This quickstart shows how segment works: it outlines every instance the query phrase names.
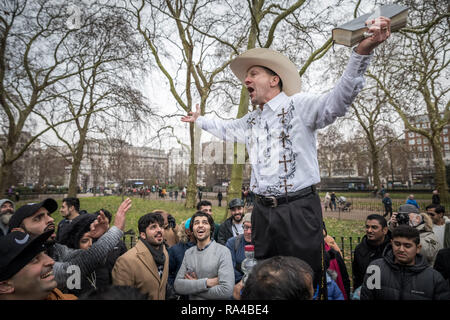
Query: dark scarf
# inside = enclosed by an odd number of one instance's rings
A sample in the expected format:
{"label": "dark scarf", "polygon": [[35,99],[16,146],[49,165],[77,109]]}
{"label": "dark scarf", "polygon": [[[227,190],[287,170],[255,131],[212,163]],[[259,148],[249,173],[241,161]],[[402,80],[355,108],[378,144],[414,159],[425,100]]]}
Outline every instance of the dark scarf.
{"label": "dark scarf", "polygon": [[[144,239],[140,239],[146,246],[149,250],[152,255],[155,262],[157,266],[158,270],[158,271],[163,270],[166,257],[165,258],[164,250],[164,246],[162,243],[159,248],[160,249],[157,249],[151,245],[145,240]],[[162,274],[161,271],[160,274]]]}

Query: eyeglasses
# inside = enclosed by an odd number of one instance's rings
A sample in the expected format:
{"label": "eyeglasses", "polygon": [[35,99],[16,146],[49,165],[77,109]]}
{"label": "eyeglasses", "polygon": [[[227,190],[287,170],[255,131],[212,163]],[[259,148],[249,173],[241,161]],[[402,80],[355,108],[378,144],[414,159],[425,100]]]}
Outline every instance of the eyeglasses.
{"label": "eyeglasses", "polygon": [[246,231],[253,229],[249,226],[244,226],[243,229],[245,231]]}

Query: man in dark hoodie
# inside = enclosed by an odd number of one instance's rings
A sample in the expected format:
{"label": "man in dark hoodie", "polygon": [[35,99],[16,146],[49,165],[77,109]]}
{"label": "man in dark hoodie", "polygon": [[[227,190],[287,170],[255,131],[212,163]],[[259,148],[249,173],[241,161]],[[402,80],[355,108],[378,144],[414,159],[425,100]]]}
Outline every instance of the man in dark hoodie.
{"label": "man in dark hoodie", "polygon": [[449,286],[440,273],[429,266],[426,260],[420,253],[420,234],[418,230],[407,225],[401,225],[393,230],[391,243],[387,246],[383,254],[383,258],[377,259],[370,264],[366,272],[361,291],[361,300],[446,300],[450,299],[450,290]]}
{"label": "man in dark hoodie", "polygon": [[352,263],[353,279],[353,286],[354,290],[361,286],[367,267],[373,260],[381,258],[383,252],[390,240],[390,233],[386,221],[383,216],[376,214],[372,214],[367,216],[365,225],[366,235],[362,238],[361,243],[356,246],[354,253],[354,259]]}

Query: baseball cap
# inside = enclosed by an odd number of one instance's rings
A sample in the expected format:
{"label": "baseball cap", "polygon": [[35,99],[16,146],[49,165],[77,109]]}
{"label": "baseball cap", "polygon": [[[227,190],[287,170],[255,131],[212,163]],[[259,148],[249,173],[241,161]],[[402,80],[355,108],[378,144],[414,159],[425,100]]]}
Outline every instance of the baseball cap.
{"label": "baseball cap", "polygon": [[405,204],[400,206],[397,212],[400,213],[408,213],[406,214],[413,213],[420,214],[419,210],[416,206],[409,204]]}
{"label": "baseball cap", "polygon": [[9,222],[9,233],[14,228],[18,228],[24,219],[29,217],[36,213],[39,209],[43,207],[47,209],[50,214],[57,210],[58,206],[56,201],[52,198],[48,198],[41,202],[40,203],[28,204],[21,207],[13,214]]}
{"label": "baseball cap", "polygon": [[230,209],[236,207],[244,207],[244,202],[243,200],[238,198],[236,198],[232,199],[229,203],[229,207]]}
{"label": "baseball cap", "polygon": [[8,280],[17,273],[33,259],[39,253],[46,250],[45,242],[53,232],[53,229],[46,232],[33,239],[29,234],[18,231],[12,232],[0,238],[0,281]]}

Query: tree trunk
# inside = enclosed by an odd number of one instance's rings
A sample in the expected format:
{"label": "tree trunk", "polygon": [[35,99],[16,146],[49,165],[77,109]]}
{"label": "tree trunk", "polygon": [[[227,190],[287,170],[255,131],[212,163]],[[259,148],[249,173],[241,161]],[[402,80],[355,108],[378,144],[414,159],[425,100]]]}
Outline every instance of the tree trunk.
{"label": "tree trunk", "polygon": [[[236,161],[238,158],[237,152],[238,148],[237,147],[237,142],[234,145],[234,153],[230,184],[228,189],[227,196],[227,200],[228,204],[233,198],[241,198],[242,183],[243,177],[243,172],[244,164],[240,164]],[[240,118],[246,114],[248,110],[249,98],[247,89],[244,86],[241,90],[241,94],[238,113],[236,118]]]}
{"label": "tree trunk", "polygon": [[381,183],[380,185],[379,168],[379,154],[376,146],[375,145],[371,145],[370,147],[371,149],[372,166],[373,180],[373,185],[376,186],[380,191]]}
{"label": "tree trunk", "polygon": [[72,164],[72,168],[71,170],[69,184],[68,193],[67,197],[77,197],[78,178],[81,161],[81,158],[77,156],[73,158]]}
{"label": "tree trunk", "polygon": [[185,206],[187,208],[196,208],[197,180],[197,173],[198,165],[196,161],[198,160],[195,155],[196,151],[201,153],[201,148],[199,147],[201,134],[201,129],[195,130],[195,124],[190,122],[190,129],[191,149],[190,162],[189,169],[188,182]]}
{"label": "tree trunk", "polygon": [[440,135],[434,137],[433,141],[430,140],[431,145],[433,153],[433,158],[435,170],[435,184],[438,191],[440,195],[441,203],[445,204],[448,203],[449,199],[448,191],[448,187],[446,179],[446,168],[444,163],[443,158],[441,147],[439,139]]}
{"label": "tree trunk", "polygon": [[7,189],[10,185],[10,176],[12,172],[12,168],[13,164],[12,162],[5,162],[1,164],[0,171],[0,195],[3,199],[3,196],[7,190]]}

